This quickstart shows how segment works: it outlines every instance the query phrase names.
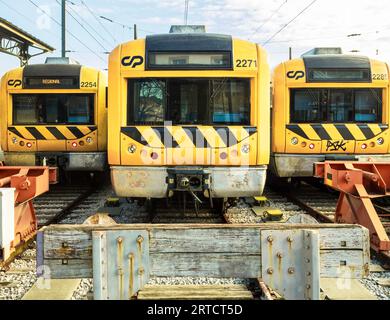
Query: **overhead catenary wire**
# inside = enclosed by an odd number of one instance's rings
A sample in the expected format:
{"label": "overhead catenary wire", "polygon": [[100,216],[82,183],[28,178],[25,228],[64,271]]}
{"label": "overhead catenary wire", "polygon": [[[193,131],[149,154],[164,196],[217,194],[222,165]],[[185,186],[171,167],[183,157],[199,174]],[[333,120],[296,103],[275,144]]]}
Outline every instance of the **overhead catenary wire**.
{"label": "overhead catenary wire", "polygon": [[281,28],[276,32],[266,41],[262,44],[264,46],[269,43],[272,39],[282,31],[293,22],[301,15],[313,5],[318,0],[314,0],[303,9],[295,16],[289,21]]}
{"label": "overhead catenary wire", "polygon": [[95,19],[99,24],[113,40],[114,40],[115,44],[119,42],[118,41],[115,37],[104,25],[99,19],[97,15],[95,15],[93,11],[89,7],[83,0],[80,0],[82,4],[89,12]]}
{"label": "overhead catenary wire", "polygon": [[[82,41],[76,36],[71,32],[68,30],[66,30],[69,35],[70,35],[83,46],[88,49],[88,51],[95,55],[98,58],[105,63],[107,63],[105,59],[104,59],[100,56]],[[32,0],[27,0],[47,16],[54,22],[61,27],[61,23],[59,22],[40,7]]]}
{"label": "overhead catenary wire", "polygon": [[[109,46],[113,45],[109,43],[109,41],[100,33],[102,32],[97,31],[95,27],[93,26],[77,12],[75,8],[69,6],[68,8],[77,16],[80,20],[81,21],[91,29],[95,35],[99,37],[103,43],[107,43]],[[79,6],[78,5],[72,2],[70,2],[72,5],[77,6]],[[58,0],[57,1],[58,3]]]}
{"label": "overhead catenary wire", "polygon": [[252,39],[255,34],[266,24],[283,8],[283,6],[287,4],[288,0],[284,0],[282,4],[280,4],[278,8],[263,22],[260,26],[256,28],[250,37],[249,40]]}
{"label": "overhead catenary wire", "polygon": [[[104,49],[102,50],[108,51],[104,45],[86,28],[67,8],[66,7],[66,11],[76,22],[76,23],[80,25],[82,29],[86,31],[90,36],[92,38]],[[61,5],[60,1],[58,0],[55,1],[60,5]],[[72,10],[74,11],[73,8]]]}

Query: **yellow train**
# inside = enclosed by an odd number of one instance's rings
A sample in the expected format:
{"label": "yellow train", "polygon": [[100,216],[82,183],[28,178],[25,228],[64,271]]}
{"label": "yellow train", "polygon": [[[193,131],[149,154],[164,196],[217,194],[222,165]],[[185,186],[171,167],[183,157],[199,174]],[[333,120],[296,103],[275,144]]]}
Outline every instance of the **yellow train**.
{"label": "yellow train", "polygon": [[108,158],[111,169],[112,184],[118,196],[136,198],[168,198],[177,193],[190,193],[195,197],[204,196],[210,199],[219,199],[262,195],[270,151],[270,72],[265,51],[258,45],[229,36],[204,33],[171,33],[151,36],[119,45],[109,56]]}
{"label": "yellow train", "polygon": [[4,152],[5,165],[42,165],[58,166],[66,171],[103,171],[107,166],[107,106],[106,99],[107,77],[103,72],[77,64],[71,63],[67,59],[47,59],[46,64],[30,65],[7,72],[1,79],[0,100],[0,127],[1,147]]}
{"label": "yellow train", "polygon": [[390,161],[389,112],[389,66],[385,63],[362,56],[338,54],[314,54],[282,63],[275,68],[273,78],[272,144],[271,161],[270,167],[275,174],[280,177],[311,177],[313,173],[313,163],[328,160],[360,160],[364,161],[370,158],[379,161]]}

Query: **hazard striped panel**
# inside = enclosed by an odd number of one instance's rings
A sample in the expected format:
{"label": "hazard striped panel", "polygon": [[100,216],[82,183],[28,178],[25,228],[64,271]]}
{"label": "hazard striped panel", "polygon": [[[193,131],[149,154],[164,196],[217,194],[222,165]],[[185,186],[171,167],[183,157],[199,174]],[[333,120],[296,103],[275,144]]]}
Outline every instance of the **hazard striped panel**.
{"label": "hazard striped panel", "polygon": [[9,132],[10,132],[19,137],[26,140],[77,140],[82,138],[92,133],[97,130],[97,126],[32,126],[14,126],[8,128]]}
{"label": "hazard striped panel", "polygon": [[389,128],[389,126],[384,124],[291,124],[287,125],[287,129],[291,131],[297,135],[305,139],[316,141],[327,140],[349,140],[362,141],[369,140],[379,135],[383,132]]}
{"label": "hazard striped panel", "polygon": [[137,142],[145,146],[162,149],[167,148],[214,148],[214,149],[231,147],[236,145],[248,138],[257,133],[257,127],[239,126],[230,126],[226,127],[218,126],[178,126],[174,127],[152,126],[141,126],[137,127],[122,127],[121,132],[128,137]]}

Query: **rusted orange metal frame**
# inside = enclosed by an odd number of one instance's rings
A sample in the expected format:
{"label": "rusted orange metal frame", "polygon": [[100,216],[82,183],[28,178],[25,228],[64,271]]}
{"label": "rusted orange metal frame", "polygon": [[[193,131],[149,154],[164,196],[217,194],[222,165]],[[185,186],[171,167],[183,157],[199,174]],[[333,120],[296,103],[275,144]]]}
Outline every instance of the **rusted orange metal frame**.
{"label": "rusted orange metal frame", "polygon": [[[37,228],[37,220],[32,200],[42,194],[48,191],[50,183],[57,183],[57,168],[39,167],[14,167],[0,166],[0,188],[15,188],[14,205],[14,238],[9,248],[1,248],[1,260],[7,260],[8,258],[16,248],[22,245],[29,240],[36,234]],[[0,214],[7,214],[7,212],[3,212]]]}
{"label": "rusted orange metal frame", "polygon": [[377,251],[390,251],[390,241],[385,229],[372,202],[372,199],[386,196],[390,196],[390,163],[365,162],[326,161],[321,163],[315,163],[314,168],[314,176],[323,179],[326,185],[336,190],[341,191],[336,210],[335,217],[335,223],[344,223],[359,224],[369,229],[372,248]]}

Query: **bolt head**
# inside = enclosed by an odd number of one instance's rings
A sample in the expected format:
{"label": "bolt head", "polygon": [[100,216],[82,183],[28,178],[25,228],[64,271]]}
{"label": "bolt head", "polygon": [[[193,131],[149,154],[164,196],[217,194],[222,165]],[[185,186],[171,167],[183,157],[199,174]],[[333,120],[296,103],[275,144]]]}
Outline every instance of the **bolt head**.
{"label": "bolt head", "polygon": [[273,267],[272,269],[271,267],[267,269],[267,273],[271,275],[274,273]]}
{"label": "bolt head", "polygon": [[139,275],[143,275],[145,272],[144,268],[140,268],[138,272]]}
{"label": "bolt head", "polygon": [[145,239],[141,236],[138,236],[137,241],[137,243],[141,244],[144,240]]}
{"label": "bolt head", "polygon": [[120,236],[117,240],[118,245],[119,244],[123,243],[123,238],[121,237]]}
{"label": "bolt head", "polygon": [[272,236],[268,236],[267,239],[268,242],[271,243],[273,242],[273,237]]}
{"label": "bolt head", "polygon": [[293,242],[293,239],[290,237],[289,238],[288,236],[287,241],[291,243]]}
{"label": "bolt head", "polygon": [[290,274],[294,274],[295,272],[295,268],[291,267],[288,269],[288,273]]}
{"label": "bolt head", "polygon": [[282,258],[283,256],[284,255],[280,252],[278,252],[277,255],[278,258]]}

